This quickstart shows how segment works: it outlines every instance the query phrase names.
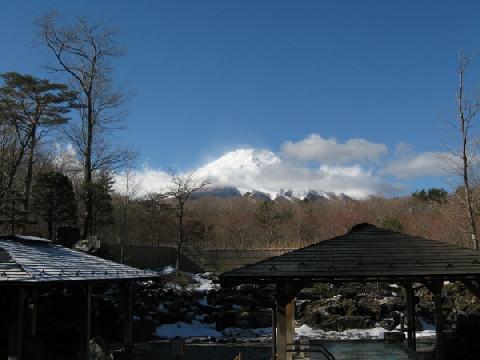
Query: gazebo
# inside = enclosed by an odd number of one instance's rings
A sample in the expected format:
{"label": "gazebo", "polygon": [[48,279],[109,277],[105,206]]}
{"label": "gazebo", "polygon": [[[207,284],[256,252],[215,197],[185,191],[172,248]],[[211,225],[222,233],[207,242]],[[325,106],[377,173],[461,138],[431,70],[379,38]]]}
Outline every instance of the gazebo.
{"label": "gazebo", "polygon": [[44,289],[55,286],[79,286],[83,291],[83,320],[81,325],[83,336],[82,345],[80,351],[80,360],[85,360],[89,358],[89,351],[91,324],[91,304],[92,288],[96,284],[118,283],[122,289],[122,296],[124,333],[123,340],[127,353],[131,353],[133,343],[132,338],[132,281],[156,279],[159,275],[155,272],[140,270],[55,244],[48,240],[29,236],[10,235],[0,237],[0,288],[8,297],[9,329],[8,352],[8,360],[20,360],[25,358],[25,324],[27,315],[26,306],[28,299],[34,295],[37,289]]}
{"label": "gazebo", "polygon": [[272,339],[275,357],[279,360],[292,360],[292,348],[294,344],[294,316],[295,296],[302,289],[316,283],[371,282],[395,282],[404,285],[406,292],[407,316],[408,329],[407,334],[409,348],[415,351],[416,347],[415,332],[415,290],[411,284],[422,283],[432,292],[435,309],[436,341],[436,360],[445,359],[445,343],[442,308],[442,289],[445,281],[460,281],[479,298],[480,294],[480,252],[451,245],[442,242],[382,229],[370,224],[364,223],[355,226],[346,234],[327,240],[275,257],[225,273],[220,276],[220,284],[231,285],[246,283],[268,283],[276,285],[275,305],[272,328]]}

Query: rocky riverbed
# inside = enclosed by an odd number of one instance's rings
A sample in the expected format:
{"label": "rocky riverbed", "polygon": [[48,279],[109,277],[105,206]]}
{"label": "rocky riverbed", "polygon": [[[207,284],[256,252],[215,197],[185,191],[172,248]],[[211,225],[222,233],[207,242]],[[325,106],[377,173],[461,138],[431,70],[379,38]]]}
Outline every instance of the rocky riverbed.
{"label": "rocky riverbed", "polygon": [[[169,338],[177,336],[185,337],[200,341],[207,339],[219,342],[251,341],[267,342],[271,332],[271,308],[273,301],[274,288],[270,286],[243,285],[232,288],[221,288],[214,283],[211,274],[183,274],[176,282],[171,269],[163,269],[166,278],[160,283],[149,282],[138,285],[135,307],[135,324],[146,338]],[[405,307],[403,289],[397,284],[349,284],[339,285],[323,284],[302,290],[297,296],[296,309],[296,335],[330,339],[374,339],[383,337],[383,332],[399,330]],[[445,286],[447,325],[459,314],[479,311],[477,303],[461,285],[447,283]],[[433,336],[433,305],[430,292],[425,288],[418,285],[417,326],[418,336]]]}

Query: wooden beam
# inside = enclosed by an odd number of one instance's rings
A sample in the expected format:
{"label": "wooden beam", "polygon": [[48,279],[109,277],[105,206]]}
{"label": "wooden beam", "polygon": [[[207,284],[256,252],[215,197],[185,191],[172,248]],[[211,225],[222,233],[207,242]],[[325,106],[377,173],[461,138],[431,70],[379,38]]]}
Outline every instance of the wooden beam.
{"label": "wooden beam", "polygon": [[411,350],[416,351],[416,335],[415,314],[414,291],[413,286],[412,288],[412,283],[407,283],[405,286],[406,293],[407,315],[407,340],[408,346]]}
{"label": "wooden beam", "polygon": [[85,285],[83,289],[84,290],[83,307],[83,313],[81,314],[83,326],[83,340],[81,344],[80,353],[80,360],[89,360],[90,356],[90,349],[91,327],[91,301],[93,286],[91,285]]}
{"label": "wooden beam", "polygon": [[274,300],[274,302],[272,306],[272,359],[274,360],[276,359],[277,351],[277,342],[276,338],[277,326],[277,307],[276,300]]}
{"label": "wooden beam", "polygon": [[[295,298],[291,298],[285,305],[285,316],[286,334],[287,350],[294,350],[295,336],[295,329],[294,325],[295,317]],[[293,360],[293,351],[288,351],[286,359],[289,360]]]}
{"label": "wooden beam", "polygon": [[27,294],[25,288],[21,287],[12,289],[10,302],[9,330],[8,353],[8,360],[20,360],[24,359],[24,337],[25,311]]}
{"label": "wooden beam", "polygon": [[442,290],[443,288],[443,280],[435,280],[427,285],[433,294],[433,300],[434,304],[436,333],[436,360],[445,360],[445,344],[444,327],[443,304]]}
{"label": "wooden beam", "polygon": [[295,296],[306,284],[302,282],[294,281],[285,283],[277,284],[276,299],[277,309],[276,313],[277,325],[276,342],[277,360],[291,360],[294,352],[286,350],[293,350],[294,344],[294,326],[295,304]]}
{"label": "wooden beam", "polygon": [[282,301],[278,297],[278,293],[277,295],[276,318],[277,322],[276,343],[276,360],[286,360],[287,356],[287,350],[286,346],[287,342],[286,337],[286,318],[285,307]]}
{"label": "wooden beam", "polygon": [[128,359],[132,359],[133,347],[133,312],[132,308],[133,298],[132,285],[130,281],[127,282],[122,285],[123,301],[123,343],[126,354]]}

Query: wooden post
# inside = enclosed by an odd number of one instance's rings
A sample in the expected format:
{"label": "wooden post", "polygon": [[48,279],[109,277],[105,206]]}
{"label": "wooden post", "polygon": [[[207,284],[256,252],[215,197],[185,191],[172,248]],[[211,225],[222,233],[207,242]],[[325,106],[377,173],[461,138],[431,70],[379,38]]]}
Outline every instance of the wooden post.
{"label": "wooden post", "polygon": [[276,321],[277,322],[276,345],[276,360],[287,360],[287,353],[286,342],[287,344],[286,335],[286,319],[285,308],[284,303],[282,298],[280,298],[281,294],[277,291]]}
{"label": "wooden post", "polygon": [[288,283],[284,284],[277,284],[276,300],[276,319],[277,325],[276,342],[277,360],[291,360],[294,352],[286,350],[293,350],[294,346],[294,329],[295,301],[294,299],[296,294],[300,289],[295,287],[293,283]]}
{"label": "wooden post", "polygon": [[443,305],[442,291],[443,285],[443,281],[436,281],[432,283],[431,290],[433,294],[433,300],[434,304],[436,333],[436,360],[445,360],[445,345],[444,328]]}
{"label": "wooden post", "polygon": [[295,334],[294,320],[295,310],[295,302],[294,298],[290,298],[291,294],[287,294],[290,295],[287,299],[288,301],[285,306],[286,330],[286,334],[287,350],[291,350],[287,354],[287,360],[292,360],[293,356],[292,350],[294,350]]}
{"label": "wooden post", "polygon": [[276,338],[277,324],[277,316],[276,318],[277,312],[277,303],[275,299],[272,308],[272,359],[275,360],[277,355],[277,342]]}
{"label": "wooden post", "polygon": [[8,358],[8,360],[22,360],[24,357],[24,331],[25,317],[26,295],[26,291],[24,287],[14,288],[11,294],[9,324]]}
{"label": "wooden post", "polygon": [[411,283],[410,282],[405,285],[406,294],[407,314],[407,339],[408,346],[411,350],[416,351],[416,335],[415,314],[414,291]]}
{"label": "wooden post", "polygon": [[86,285],[84,288],[84,293],[85,291],[83,302],[83,314],[81,314],[83,321],[83,334],[84,338],[81,344],[80,353],[80,360],[89,360],[90,350],[91,326],[91,304],[92,290],[92,285]]}
{"label": "wooden post", "polygon": [[132,285],[130,281],[129,281],[122,285],[123,299],[123,305],[124,319],[123,324],[124,328],[123,335],[123,342],[124,348],[127,354],[127,358],[130,359],[132,358],[133,346],[133,330],[132,332],[133,324],[133,315],[132,306],[133,298],[132,289]]}

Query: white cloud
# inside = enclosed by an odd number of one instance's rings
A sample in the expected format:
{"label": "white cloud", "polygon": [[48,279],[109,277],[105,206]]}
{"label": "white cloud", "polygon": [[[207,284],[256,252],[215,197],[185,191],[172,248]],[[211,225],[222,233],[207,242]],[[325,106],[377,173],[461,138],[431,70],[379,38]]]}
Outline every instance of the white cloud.
{"label": "white cloud", "polygon": [[[283,190],[300,194],[309,191],[342,193],[355,198],[364,198],[376,194],[393,195],[404,192],[408,187],[401,181],[422,177],[447,176],[455,162],[455,158],[450,154],[443,152],[428,152],[416,153],[411,145],[399,142],[391,155],[387,157],[388,151],[386,145],[361,139],[350,139],[340,144],[335,138],[325,139],[315,133],[298,142],[288,141],[284,143],[280,152],[276,153],[268,149],[242,148],[229,152],[193,170],[198,178],[208,179],[212,187],[234,187],[242,191],[256,190],[273,195]],[[170,177],[166,171],[146,166],[135,173],[142,185],[140,195],[150,192],[162,192],[168,188]]]}
{"label": "white cloud", "polygon": [[382,156],[388,154],[388,149],[386,145],[378,143],[374,143],[363,139],[350,139],[343,143],[339,143],[335,138],[323,138],[317,134],[313,134],[300,141],[296,142],[287,141],[282,146],[283,153],[287,156],[295,159],[307,161],[316,161],[333,164],[344,163],[349,163],[357,161],[376,161]]}
{"label": "white cloud", "polygon": [[443,152],[424,152],[402,157],[387,164],[381,173],[385,175],[391,175],[403,180],[421,177],[434,176],[440,176],[445,175],[450,172],[456,161],[456,160],[451,154]]}
{"label": "white cloud", "polygon": [[[401,190],[398,184],[390,184],[371,172],[364,169],[359,165],[343,166],[323,165],[313,168],[304,165],[281,157],[268,150],[248,148],[229,152],[215,160],[199,168],[195,172],[198,177],[208,178],[213,186],[232,186],[247,191],[256,190],[273,195],[281,190],[291,190],[295,192],[301,192],[307,190],[342,193],[355,198],[362,198],[381,193],[389,194]],[[161,170],[156,170],[146,167],[137,172],[137,177],[142,181],[143,193],[151,191],[163,191],[168,185],[169,178],[168,174]]]}

